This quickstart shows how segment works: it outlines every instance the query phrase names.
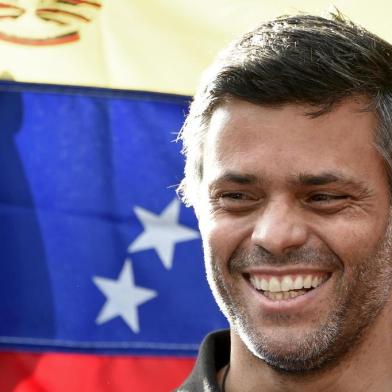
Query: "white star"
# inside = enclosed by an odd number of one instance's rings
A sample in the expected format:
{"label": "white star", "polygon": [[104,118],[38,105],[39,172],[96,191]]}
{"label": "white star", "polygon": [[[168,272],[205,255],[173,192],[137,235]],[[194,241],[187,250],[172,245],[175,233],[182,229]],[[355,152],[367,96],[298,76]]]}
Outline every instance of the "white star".
{"label": "white star", "polygon": [[107,300],[96,319],[96,324],[102,324],[118,316],[122,317],[124,321],[135,334],[140,331],[137,307],[157,296],[158,292],[141,287],[135,286],[131,260],[127,258],[117,280],[94,276],[93,280],[100,290],[107,298]]}
{"label": "white star", "polygon": [[128,248],[129,253],[154,248],[158,254],[163,264],[166,269],[171,269],[173,262],[173,258],[175,243],[180,242],[187,241],[199,238],[199,233],[195,230],[187,227],[178,223],[180,208],[180,202],[176,197],[162,212],[159,216],[140,207],[135,207],[134,211],[144,227],[144,231],[132,242]]}

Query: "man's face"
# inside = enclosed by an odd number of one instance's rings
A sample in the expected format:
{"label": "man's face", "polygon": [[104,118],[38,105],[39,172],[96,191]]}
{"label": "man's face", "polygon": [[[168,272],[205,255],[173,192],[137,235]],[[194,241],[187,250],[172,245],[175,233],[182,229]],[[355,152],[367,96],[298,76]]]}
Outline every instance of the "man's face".
{"label": "man's face", "polygon": [[360,339],[387,302],[391,292],[392,278],[389,214],[389,191],[386,169],[374,145],[374,133],[377,123],[373,113],[361,111],[367,102],[358,100],[347,100],[331,112],[315,118],[305,115],[315,108],[298,105],[287,105],[271,108],[235,100],[214,111],[205,145],[200,203],[196,207],[203,239],[208,280],[219,305],[247,348],[272,366],[289,371],[300,371],[314,369],[341,357]]}

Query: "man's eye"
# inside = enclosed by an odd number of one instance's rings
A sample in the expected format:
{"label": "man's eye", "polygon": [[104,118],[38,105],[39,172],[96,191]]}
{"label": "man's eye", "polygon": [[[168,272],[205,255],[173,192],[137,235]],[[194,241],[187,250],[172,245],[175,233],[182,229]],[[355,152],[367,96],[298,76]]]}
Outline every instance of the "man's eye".
{"label": "man's eye", "polygon": [[237,192],[229,192],[227,193],[223,193],[219,196],[221,200],[222,199],[237,200],[249,200],[249,196],[248,198],[245,194]]}
{"label": "man's eye", "polygon": [[235,212],[241,212],[246,211],[253,208],[253,206],[258,203],[258,199],[251,195],[245,192],[222,192],[216,196],[214,205],[219,208],[223,210]]}
{"label": "man's eye", "polygon": [[347,196],[345,195],[324,194],[323,194],[315,194],[310,197],[310,202],[323,203],[329,203],[347,199]]}

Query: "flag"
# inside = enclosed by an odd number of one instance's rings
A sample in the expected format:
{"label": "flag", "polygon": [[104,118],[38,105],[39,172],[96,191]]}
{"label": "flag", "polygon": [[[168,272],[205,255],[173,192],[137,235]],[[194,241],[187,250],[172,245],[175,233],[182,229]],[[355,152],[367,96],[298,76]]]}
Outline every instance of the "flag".
{"label": "flag", "polygon": [[207,332],[227,325],[218,311],[205,281],[200,238],[194,213],[180,204],[175,189],[182,177],[183,164],[178,143],[174,143],[187,111],[189,97],[145,92],[2,82],[0,86],[0,160],[0,253],[1,257],[0,314],[0,391],[168,391],[179,385],[191,370],[200,341]]}

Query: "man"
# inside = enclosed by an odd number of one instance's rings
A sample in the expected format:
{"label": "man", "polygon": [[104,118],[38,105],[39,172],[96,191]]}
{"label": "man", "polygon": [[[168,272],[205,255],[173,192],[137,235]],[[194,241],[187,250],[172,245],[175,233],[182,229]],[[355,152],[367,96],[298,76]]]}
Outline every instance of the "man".
{"label": "man", "polygon": [[338,15],[328,19],[303,15],[283,18],[265,24],[241,38],[226,50],[208,72],[194,101],[181,135],[186,157],[185,177],[180,190],[186,203],[193,206],[198,218],[204,246],[207,277],[215,298],[230,324],[230,330],[209,335],[203,342],[195,368],[179,391],[273,392],[280,391],[392,391],[392,230],[390,202],[392,149],[392,46]]}

